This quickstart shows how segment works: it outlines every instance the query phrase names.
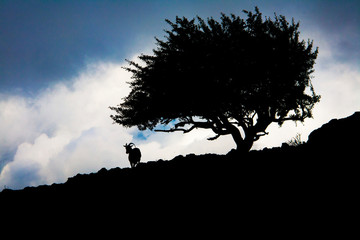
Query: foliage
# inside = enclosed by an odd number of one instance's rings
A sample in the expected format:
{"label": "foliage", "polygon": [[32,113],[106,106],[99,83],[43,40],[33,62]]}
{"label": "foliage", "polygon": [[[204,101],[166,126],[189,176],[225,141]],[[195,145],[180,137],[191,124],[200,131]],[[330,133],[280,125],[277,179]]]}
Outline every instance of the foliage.
{"label": "foliage", "polygon": [[305,143],[305,142],[301,140],[301,134],[299,133],[297,133],[296,136],[291,139],[292,140],[287,141],[287,144],[290,146],[299,146]]}
{"label": "foliage", "polygon": [[[175,125],[167,130],[158,130],[169,132],[178,131],[189,132],[196,128],[210,128],[216,135],[210,141],[222,135],[231,134],[236,142],[238,150],[248,151],[254,142],[267,133],[266,129],[273,121],[280,125],[286,120],[301,121],[312,116],[312,109],[321,97],[315,93],[310,80],[318,50],[313,50],[313,41],[299,41],[299,23],[288,23],[284,16],[275,16],[274,20],[267,17],[263,19],[259,9],[255,7],[255,13],[244,11],[247,16],[246,20],[234,15],[229,16],[222,14],[220,23],[211,17],[205,21],[199,17],[191,20],[176,17],[176,23],[166,20],[172,30],[166,30],[165,40],[156,38],[157,48],[153,50],[153,55],[140,55],[143,65],[130,61],[126,69],[134,74],[130,83],[132,91],[118,107],[109,107],[118,114],[111,116],[113,121],[126,127],[137,126],[140,130],[153,129],[159,124],[167,125],[175,121]],[[239,127],[243,128],[244,136],[239,132]]]}

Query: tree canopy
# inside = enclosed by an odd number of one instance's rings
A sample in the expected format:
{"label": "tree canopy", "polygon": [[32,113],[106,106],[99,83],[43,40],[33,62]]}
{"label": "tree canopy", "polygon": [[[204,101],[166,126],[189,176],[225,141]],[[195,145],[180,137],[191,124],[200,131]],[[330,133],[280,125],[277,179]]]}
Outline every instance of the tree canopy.
{"label": "tree canopy", "polygon": [[[158,131],[168,132],[181,131],[186,133],[198,128],[211,129],[215,135],[208,140],[213,140],[222,135],[231,134],[239,151],[248,151],[256,140],[267,133],[266,129],[273,121],[280,125],[287,121],[304,121],[305,118],[312,117],[312,110],[315,103],[319,102],[320,96],[315,94],[311,81],[311,77],[318,49],[313,50],[313,41],[300,40],[299,24],[293,20],[290,24],[283,15],[263,18],[258,8],[253,12],[243,10],[247,17],[245,20],[238,16],[222,14],[219,22],[212,18],[205,20],[199,17],[190,20],[177,17],[175,22],[166,20],[172,29],[165,31],[166,35],[163,40],[156,38],[157,48],[153,50],[153,55],[139,55],[142,64],[128,60],[129,66],[125,68],[132,73],[131,92],[119,106],[110,108],[117,113],[110,117],[117,123],[127,127],[137,126],[140,130],[153,129],[160,124],[170,125],[168,129],[158,129]],[[243,128],[243,134],[239,129]]]}

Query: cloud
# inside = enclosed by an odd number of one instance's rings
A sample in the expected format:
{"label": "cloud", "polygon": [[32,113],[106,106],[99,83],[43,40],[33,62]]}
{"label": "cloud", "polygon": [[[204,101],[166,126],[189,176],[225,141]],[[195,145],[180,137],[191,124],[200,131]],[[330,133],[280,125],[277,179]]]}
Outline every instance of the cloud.
{"label": "cloud", "polygon": [[328,38],[332,48],[335,48],[339,51],[333,51],[337,59],[341,59],[343,61],[358,61],[358,53],[360,49],[360,44],[359,39],[360,35],[359,26],[360,16],[359,11],[360,3],[356,1],[339,2],[335,1],[330,2],[328,1],[321,1],[314,4],[313,12],[311,20],[317,24],[313,24],[309,23],[309,26],[315,25],[313,30],[319,32],[327,38]]}
{"label": "cloud", "polygon": [[225,154],[233,148],[235,147],[235,143],[230,135],[220,137],[220,138],[215,141],[208,141],[207,138],[215,136],[211,130],[205,129],[197,129],[186,134],[180,132],[166,133],[154,133],[147,137],[147,139],[142,141],[138,141],[137,145],[142,151],[144,160],[171,159],[178,155],[186,155],[191,153],[200,154],[212,153]]}
{"label": "cloud", "polygon": [[0,141],[0,158],[3,166],[0,177],[0,186],[6,185],[13,188],[20,188],[30,185],[35,185],[63,181],[68,177],[79,172],[87,172],[97,170],[103,167],[127,166],[127,162],[123,153],[122,144],[132,139],[131,133],[134,129],[126,129],[113,125],[109,116],[111,112],[108,106],[115,105],[120,102],[122,97],[126,96],[129,90],[127,83],[130,75],[121,68],[121,64],[103,63],[98,63],[91,65],[77,77],[65,83],[59,83],[45,90],[34,98],[24,98],[20,96],[2,96],[0,100],[0,133],[2,137]]}
{"label": "cloud", "polygon": [[321,95],[320,103],[316,104],[313,111],[313,119],[305,119],[304,124],[300,123],[296,125],[292,122],[287,122],[280,128],[274,123],[268,127],[269,135],[261,138],[257,143],[256,141],[254,148],[258,149],[267,146],[280,146],[282,142],[289,140],[298,133],[301,133],[302,140],[306,141],[309,134],[315,129],[320,127],[329,121],[334,118],[343,118],[353,114],[356,111],[360,111],[360,70],[357,64],[352,62],[343,62],[337,57],[339,49],[334,49],[330,43],[333,40],[327,39],[321,35],[316,36],[317,43],[315,45],[319,46],[319,55],[316,63],[312,81],[316,93]]}
{"label": "cloud", "polygon": [[162,31],[161,24],[164,18],[159,18],[154,11],[154,4],[150,2],[124,1],[63,1],[59,2],[47,1],[42,2],[25,0],[17,1],[1,1],[0,16],[0,24],[1,34],[0,49],[1,53],[0,58],[1,67],[0,69],[1,87],[10,89],[17,88],[23,88],[24,92],[47,86],[50,81],[55,82],[60,78],[68,78],[73,76],[91,60],[114,61],[121,59],[125,55],[130,55],[146,42],[152,41],[154,34]]}
{"label": "cloud", "polygon": [[66,181],[67,178],[80,173],[98,172],[101,168],[130,167],[122,144],[129,142],[135,142],[142,152],[144,162],[160,159],[171,159],[180,154],[185,155],[191,153],[201,154],[209,152],[226,153],[234,144],[230,136],[224,137],[216,141],[210,142],[205,139],[214,135],[211,131],[200,129],[185,135],[181,133],[157,133],[149,131],[140,132],[135,128],[127,129],[121,126],[112,124],[112,120],[109,116],[114,113],[107,107],[117,105],[129,92],[129,86],[126,82],[130,80],[131,74],[122,69],[123,63],[107,63],[100,62],[89,65],[77,78],[62,82],[40,92],[38,96],[27,98],[20,96],[0,96],[0,134],[5,137],[0,139],[0,160],[3,166],[0,170],[0,188],[6,186],[13,189],[20,189],[25,187]]}
{"label": "cloud", "polygon": [[[121,126],[112,124],[109,115],[114,113],[107,107],[117,105],[129,92],[129,86],[126,82],[130,80],[131,74],[122,69],[124,63],[96,62],[88,65],[76,78],[61,82],[42,91],[36,97],[28,97],[0,94],[0,153],[0,190],[5,185],[14,189],[58,182],[64,182],[67,178],[79,173],[87,173],[97,171],[103,167],[107,168],[118,167],[130,167],[122,144],[132,141],[142,150],[142,161],[151,161],[159,159],[170,159],[180,154],[225,153],[236,146],[230,136],[224,136],[214,141],[205,140],[215,135],[210,130],[198,129],[186,134],[178,132],[172,133],[157,133],[149,131],[140,132],[135,128],[126,129]],[[322,96],[321,102],[315,106],[313,119],[307,119],[304,124],[285,123],[280,129],[277,124],[271,124],[267,130],[269,135],[261,138],[254,145],[253,149],[260,149],[264,147],[280,146],[282,142],[289,140],[298,133],[302,133],[302,140],[306,141],[309,133],[331,119],[345,117],[360,109],[360,70],[354,65],[336,60],[336,54],[324,37],[319,45],[320,51],[315,70],[313,82],[316,92]]]}

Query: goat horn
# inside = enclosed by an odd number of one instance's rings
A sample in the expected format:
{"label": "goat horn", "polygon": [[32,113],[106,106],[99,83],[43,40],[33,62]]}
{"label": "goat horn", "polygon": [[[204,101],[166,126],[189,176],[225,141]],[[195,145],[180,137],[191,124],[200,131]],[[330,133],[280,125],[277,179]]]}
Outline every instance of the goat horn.
{"label": "goat horn", "polygon": [[127,144],[130,146],[137,146],[135,144],[131,142],[132,143]]}

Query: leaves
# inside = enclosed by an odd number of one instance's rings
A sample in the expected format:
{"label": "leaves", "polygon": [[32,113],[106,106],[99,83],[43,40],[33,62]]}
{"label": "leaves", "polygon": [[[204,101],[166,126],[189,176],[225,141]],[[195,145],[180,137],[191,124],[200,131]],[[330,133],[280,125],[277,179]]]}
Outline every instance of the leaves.
{"label": "leaves", "polygon": [[209,125],[197,122],[198,127],[209,126],[217,135],[213,139],[217,138],[219,134],[227,134],[228,123],[242,127],[246,133],[251,133],[256,140],[265,133],[266,127],[272,122],[282,123],[288,120],[301,121],[310,116],[314,106],[321,98],[315,93],[311,83],[311,75],[314,71],[313,66],[318,53],[318,49],[313,50],[313,41],[299,40],[299,23],[293,20],[290,24],[284,16],[274,16],[274,20],[268,17],[264,18],[257,7],[254,12],[244,11],[248,19],[243,19],[238,16],[221,14],[220,22],[212,18],[205,20],[199,17],[192,19],[176,17],[175,22],[165,19],[171,29],[165,31],[166,35],[164,39],[155,38],[157,47],[153,51],[153,55],[142,55],[138,58],[144,62],[143,66],[129,60],[129,67],[125,69],[133,73],[130,93],[118,107],[110,107],[118,114],[111,116],[115,122],[127,127],[137,126],[142,130],[147,128],[152,129],[158,124],[167,124],[175,119],[182,120],[197,117]]}

